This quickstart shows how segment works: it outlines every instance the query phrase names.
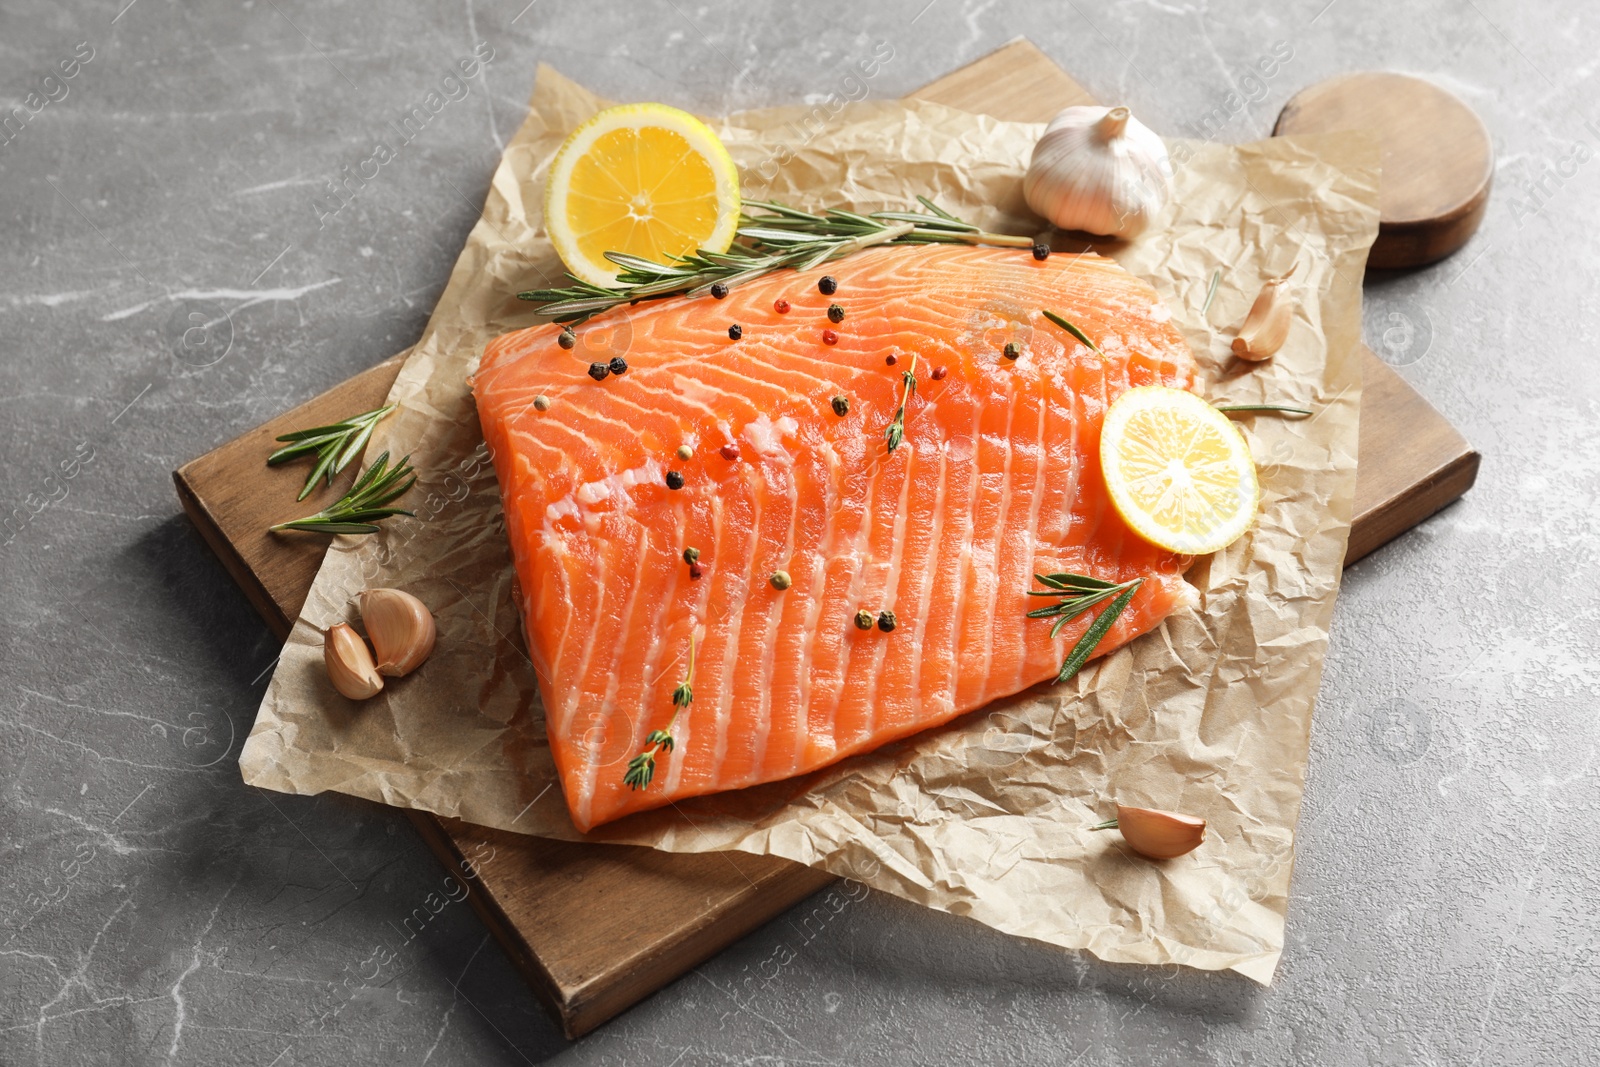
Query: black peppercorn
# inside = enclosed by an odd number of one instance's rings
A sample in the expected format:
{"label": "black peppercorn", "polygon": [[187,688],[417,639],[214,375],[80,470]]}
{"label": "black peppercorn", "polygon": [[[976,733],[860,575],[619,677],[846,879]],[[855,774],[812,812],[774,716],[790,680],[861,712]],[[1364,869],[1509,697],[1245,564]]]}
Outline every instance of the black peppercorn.
{"label": "black peppercorn", "polygon": [[830,321],[836,324],[842,322],[845,317],[845,311],[841,305],[836,303],[830,305],[827,311],[827,316]]}
{"label": "black peppercorn", "polygon": [[670,490],[679,490],[684,486],[685,482],[682,472],[675,471],[668,471],[665,476],[665,483]]}
{"label": "black peppercorn", "polygon": [[569,327],[565,327],[561,331],[558,337],[558,343],[561,348],[565,350],[571,350],[575,347],[576,341],[575,332]]}
{"label": "black peppercorn", "polygon": [[877,624],[880,630],[887,632],[894,630],[897,620],[893,611],[885,610],[878,615]]}
{"label": "black peppercorn", "polygon": [[856,627],[862,630],[870,630],[874,627],[875,619],[871,612],[865,609],[861,609],[855,615],[854,620]]}
{"label": "black peppercorn", "polygon": [[623,375],[629,367],[623,357],[618,356],[611,359],[608,366],[611,373],[617,375]]}
{"label": "black peppercorn", "polygon": [[596,381],[602,381],[609,375],[610,370],[606,363],[600,362],[594,362],[589,365],[588,372],[589,376]]}
{"label": "black peppercorn", "polygon": [[728,335],[731,340],[739,340],[742,336],[742,326],[735,324],[728,327]]}
{"label": "black peppercorn", "polygon": [[720,282],[716,282],[711,285],[710,290],[711,295],[716,299],[720,300],[726,298],[729,292],[728,286],[724,283]]}
{"label": "black peppercorn", "polygon": [[1051,252],[1049,246],[1041,242],[1035,242],[1032,247],[1032,255],[1035,260],[1040,261],[1044,261],[1050,256]]}
{"label": "black peppercorn", "polygon": [[837,280],[831,276],[823,276],[818,283],[819,290],[822,294],[831,296],[837,291],[838,285]]}
{"label": "black peppercorn", "polygon": [[831,403],[832,409],[837,416],[843,417],[848,415],[850,407],[850,402],[848,397],[843,395],[837,395],[832,398]]}
{"label": "black peppercorn", "polygon": [[1021,350],[1019,345],[1014,342],[1007,342],[1003,350],[1004,357],[1010,360],[1015,360],[1019,358],[1021,354]]}

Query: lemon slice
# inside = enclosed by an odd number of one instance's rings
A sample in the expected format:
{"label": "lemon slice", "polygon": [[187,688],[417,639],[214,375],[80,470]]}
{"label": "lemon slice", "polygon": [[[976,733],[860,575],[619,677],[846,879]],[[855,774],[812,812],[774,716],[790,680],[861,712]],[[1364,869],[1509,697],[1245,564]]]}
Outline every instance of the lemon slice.
{"label": "lemon slice", "polygon": [[740,214],[737,167],[722,144],[706,125],[688,113],[665,105],[646,103],[617,106],[601,111],[575,130],[555,155],[548,178],[544,205],[546,229],[563,263],[574,276],[596,285],[613,286],[620,268],[605,258],[605,252],[620,252],[663,263],[701,248],[716,253],[727,251],[735,236]]}
{"label": "lemon slice", "polygon": [[1258,507],[1259,491],[1255,467],[1245,440],[1227,416],[1193,393],[1160,386],[1131,388],[1112,404],[1104,419],[1100,449],[1101,466],[1111,499],[1118,513],[1138,535],[1157,546],[1185,555],[1203,555],[1223,549],[1250,527]]}

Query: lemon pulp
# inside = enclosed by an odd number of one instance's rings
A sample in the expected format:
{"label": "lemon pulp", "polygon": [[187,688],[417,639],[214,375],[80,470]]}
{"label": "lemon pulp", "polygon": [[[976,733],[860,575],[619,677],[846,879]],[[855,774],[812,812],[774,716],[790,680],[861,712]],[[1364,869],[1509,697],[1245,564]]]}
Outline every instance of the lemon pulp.
{"label": "lemon pulp", "polygon": [[598,285],[613,285],[620,268],[605,258],[606,252],[619,252],[663,263],[696,250],[725,251],[736,234],[740,206],[736,165],[711,130],[689,114],[660,104],[637,104],[606,109],[575,130],[554,157],[546,190],[546,226],[558,253],[573,275]]}

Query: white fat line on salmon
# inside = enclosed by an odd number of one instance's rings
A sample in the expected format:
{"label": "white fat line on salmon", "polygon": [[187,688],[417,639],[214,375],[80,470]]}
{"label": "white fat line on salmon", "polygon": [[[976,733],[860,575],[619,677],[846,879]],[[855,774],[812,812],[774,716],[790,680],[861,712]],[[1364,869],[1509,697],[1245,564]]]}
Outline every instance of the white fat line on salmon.
{"label": "white fat line on salmon", "polygon": [[[1049,403],[1045,396],[1041,395],[1037,397],[1038,435],[1035,444],[1036,475],[1028,522],[1028,534],[1025,542],[1030,557],[1023,573],[1030,576],[1034,573],[1034,559],[1039,547],[1040,518],[1046,493],[1046,473],[1049,457],[1047,434],[1049,411]],[[1013,682],[1020,688],[1025,688],[1027,683],[1026,656],[1019,658],[1017,675]]]}
{"label": "white fat line on salmon", "polygon": [[[651,555],[652,544],[649,532],[645,530],[638,549],[633,580],[627,586],[628,592],[620,616],[623,620],[623,634],[630,632],[635,614],[639,609],[644,581]],[[625,674],[627,652],[613,647],[609,652],[612,657],[604,691],[599,702],[600,708],[616,709],[618,694]],[[601,763],[591,757],[586,766],[584,789],[586,795],[592,797],[597,789]],[[633,749],[638,731],[646,727],[650,711],[643,708],[638,722],[629,722],[627,753]],[[662,604],[658,606],[658,610],[652,623],[659,623]],[[615,715],[606,723],[608,734],[605,740],[609,741],[609,726],[616,720]]]}
{"label": "white fat line on salmon", "polygon": [[[924,653],[928,650],[927,625],[939,579],[939,544],[944,528],[944,514],[951,466],[948,443],[942,443],[937,450],[939,469],[937,487],[929,521],[931,529],[924,561],[923,574],[915,594],[917,613],[911,631],[915,636],[912,645],[910,677],[920,681],[923,668]],[[924,702],[922,687],[919,683],[913,690],[913,715],[920,716]]]}
{"label": "white fat line on salmon", "polygon": [[813,451],[813,459],[819,459],[818,468],[814,470],[821,496],[820,508],[825,516],[825,527],[819,542],[810,588],[804,592],[811,598],[803,625],[800,662],[804,665],[798,676],[799,706],[803,713],[796,715],[795,744],[795,762],[790,769],[797,773],[808,735],[809,724],[803,710],[811,707],[816,641],[824,612],[830,607],[827,598],[829,551],[832,547],[836,526],[838,495],[836,491],[840,465],[839,456],[825,437]]}

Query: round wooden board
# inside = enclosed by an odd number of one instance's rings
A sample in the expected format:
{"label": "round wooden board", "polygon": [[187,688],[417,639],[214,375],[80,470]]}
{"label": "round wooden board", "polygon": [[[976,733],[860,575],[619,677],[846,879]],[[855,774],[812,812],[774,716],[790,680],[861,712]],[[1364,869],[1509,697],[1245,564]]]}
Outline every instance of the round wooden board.
{"label": "round wooden board", "polygon": [[1388,72],[1356,72],[1320,82],[1299,92],[1283,107],[1274,130],[1275,136],[1353,129],[1374,129],[1381,137],[1382,159],[1380,232],[1369,256],[1368,267],[1392,268],[1416,266],[1436,261],[1460,249],[1477,229],[1484,214],[1493,173],[1493,150],[1485,125],[1461,99],[1420,78]]}

